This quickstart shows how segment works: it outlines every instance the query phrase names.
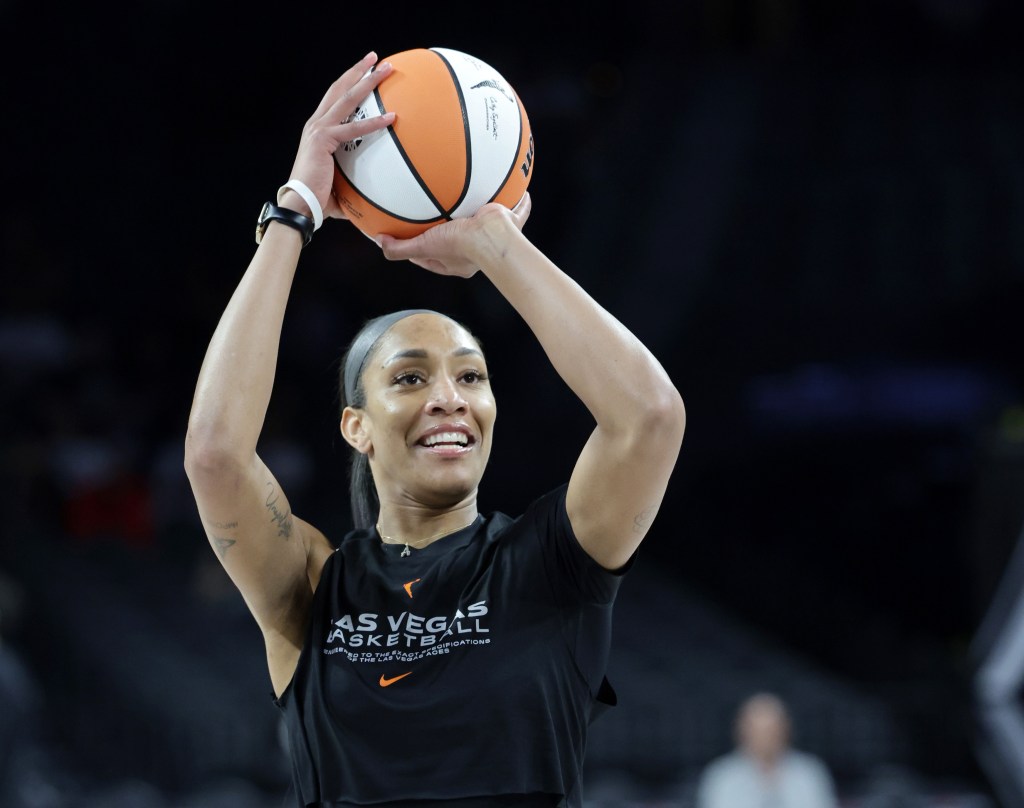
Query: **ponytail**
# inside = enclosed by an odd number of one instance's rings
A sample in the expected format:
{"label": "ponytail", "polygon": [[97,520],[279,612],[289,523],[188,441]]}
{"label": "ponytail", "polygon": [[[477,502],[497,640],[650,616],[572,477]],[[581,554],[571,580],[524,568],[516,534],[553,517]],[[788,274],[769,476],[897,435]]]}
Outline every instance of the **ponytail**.
{"label": "ponytail", "polygon": [[369,529],[374,526],[379,510],[379,501],[369,464],[368,456],[360,452],[353,450],[349,472],[350,504],[353,524],[356,529]]}

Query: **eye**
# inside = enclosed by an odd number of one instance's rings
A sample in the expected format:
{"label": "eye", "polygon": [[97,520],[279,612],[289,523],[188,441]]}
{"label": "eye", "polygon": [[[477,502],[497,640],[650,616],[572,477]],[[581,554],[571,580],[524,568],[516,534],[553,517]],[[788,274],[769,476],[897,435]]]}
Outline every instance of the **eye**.
{"label": "eye", "polygon": [[460,381],[470,384],[476,384],[487,380],[489,378],[484,373],[474,370],[470,370],[464,372],[460,377]]}
{"label": "eye", "polygon": [[402,386],[413,386],[423,382],[424,378],[418,372],[412,371],[404,371],[393,378],[393,383]]}

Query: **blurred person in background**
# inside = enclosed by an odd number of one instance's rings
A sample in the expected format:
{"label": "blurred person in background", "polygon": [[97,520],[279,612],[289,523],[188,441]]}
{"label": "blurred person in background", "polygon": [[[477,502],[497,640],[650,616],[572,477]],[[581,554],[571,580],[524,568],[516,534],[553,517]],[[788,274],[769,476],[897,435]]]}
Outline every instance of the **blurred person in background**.
{"label": "blurred person in background", "polygon": [[768,693],[758,693],[745,700],[738,710],[735,725],[736,749],[710,763],[701,774],[697,792],[697,808],[837,808],[838,803],[833,779],[825,764],[815,756],[791,747],[791,721],[787,707],[778,696]]}

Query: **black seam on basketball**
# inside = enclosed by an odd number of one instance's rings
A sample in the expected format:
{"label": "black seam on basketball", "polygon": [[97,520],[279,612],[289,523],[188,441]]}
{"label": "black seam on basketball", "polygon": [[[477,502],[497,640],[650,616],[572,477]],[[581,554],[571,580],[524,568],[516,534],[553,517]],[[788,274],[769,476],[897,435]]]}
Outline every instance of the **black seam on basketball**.
{"label": "black seam on basketball", "polygon": [[[417,170],[406,152],[394,130],[394,127],[389,125],[387,129],[388,134],[413,177],[435,207],[442,218],[449,218],[444,207],[434,195]],[[374,88],[374,96],[382,114],[386,114],[387,110],[384,105],[378,88]],[[406,219],[404,221],[416,221]],[[378,209],[385,210],[383,207]]]}
{"label": "black seam on basketball", "polygon": [[[369,205],[394,219],[412,224],[429,224],[449,220],[451,218],[443,213],[443,208],[424,185],[418,174],[411,165],[400,144],[394,136],[393,127],[389,125],[387,129],[411,172],[427,195],[438,211],[438,215],[427,219],[412,218],[401,215],[375,202],[355,183],[352,177],[347,174],[339,162],[335,153],[334,162],[339,172],[353,190]],[[378,105],[383,115],[385,111],[379,93],[375,89],[374,96]]]}
{"label": "black seam on basketball", "polygon": [[465,98],[462,89],[461,84],[455,71],[449,61],[440,53],[435,50],[431,49],[441,60],[449,72],[458,97],[462,116],[464,131],[464,139],[466,150],[466,170],[463,188],[459,196],[450,209],[446,211],[440,207],[446,217],[450,219],[452,212],[456,210],[468,194],[473,171],[472,158],[472,148],[471,135]]}
{"label": "black seam on basketball", "polygon": [[368,204],[378,210],[399,221],[407,222],[413,224],[428,224],[450,220],[449,216],[439,212],[438,216],[427,219],[411,218],[403,216],[385,207],[376,203],[370,198],[355,184],[350,176],[344,171],[335,158],[335,163],[339,172],[353,190]]}
{"label": "black seam on basketball", "polygon": [[502,181],[498,186],[495,192],[488,201],[488,203],[493,202],[496,197],[504,190],[508,182],[509,178],[516,169],[518,165],[520,152],[523,144],[524,124],[522,108],[517,96],[516,104],[518,113],[519,125],[519,130],[516,149],[513,154],[512,160],[506,173]]}
{"label": "black seam on basketball", "polygon": [[434,217],[426,219],[411,218],[403,216],[385,207],[376,203],[364,192],[357,186],[353,180],[344,170],[338,162],[336,155],[334,161],[339,173],[346,181],[355,193],[357,193],[363,201],[380,211],[397,220],[414,224],[426,224],[450,220],[450,218],[441,213]]}

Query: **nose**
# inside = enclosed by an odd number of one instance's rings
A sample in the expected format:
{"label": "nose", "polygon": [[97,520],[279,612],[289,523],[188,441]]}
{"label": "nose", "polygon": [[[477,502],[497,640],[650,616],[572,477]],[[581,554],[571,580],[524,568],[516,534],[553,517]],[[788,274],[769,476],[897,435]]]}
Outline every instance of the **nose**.
{"label": "nose", "polygon": [[426,405],[428,412],[434,414],[445,414],[465,411],[468,405],[456,380],[447,374],[441,374],[431,383],[430,392]]}

